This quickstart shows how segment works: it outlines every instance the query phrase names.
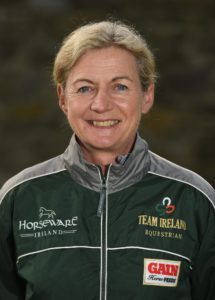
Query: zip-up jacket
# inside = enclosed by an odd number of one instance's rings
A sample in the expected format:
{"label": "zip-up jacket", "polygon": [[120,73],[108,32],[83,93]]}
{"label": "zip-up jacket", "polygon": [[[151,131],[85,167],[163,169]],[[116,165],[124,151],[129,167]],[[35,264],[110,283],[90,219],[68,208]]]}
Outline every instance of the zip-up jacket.
{"label": "zip-up jacket", "polygon": [[85,161],[74,135],[69,146],[62,155],[27,169],[23,171],[5,183],[0,193],[0,300],[158,300],[215,300],[215,196],[214,189],[198,175],[166,160],[148,150],[147,143],[138,136],[133,150],[129,155],[118,157],[116,163],[108,166],[104,176],[99,167]]}

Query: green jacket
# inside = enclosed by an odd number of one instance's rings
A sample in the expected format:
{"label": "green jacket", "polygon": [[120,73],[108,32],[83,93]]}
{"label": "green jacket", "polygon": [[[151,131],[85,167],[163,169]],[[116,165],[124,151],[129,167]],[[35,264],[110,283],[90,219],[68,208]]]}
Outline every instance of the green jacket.
{"label": "green jacket", "polygon": [[108,166],[107,175],[103,176],[98,166],[87,163],[82,156],[74,135],[70,144],[64,154],[38,165],[25,170],[11,179],[3,186],[0,195],[0,300],[154,300],[215,300],[215,194],[213,188],[198,175],[174,164],[149,151],[146,142],[138,136],[131,155],[118,157],[118,163]]}

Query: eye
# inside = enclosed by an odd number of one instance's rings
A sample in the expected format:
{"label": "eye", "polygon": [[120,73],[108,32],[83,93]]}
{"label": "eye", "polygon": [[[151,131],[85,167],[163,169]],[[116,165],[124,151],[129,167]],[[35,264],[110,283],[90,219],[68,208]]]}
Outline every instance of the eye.
{"label": "eye", "polygon": [[92,88],[88,86],[82,86],[84,87],[80,87],[77,92],[78,93],[82,93],[83,94],[88,93],[92,91]]}
{"label": "eye", "polygon": [[117,84],[115,88],[117,91],[126,91],[128,88],[126,85],[122,84]]}

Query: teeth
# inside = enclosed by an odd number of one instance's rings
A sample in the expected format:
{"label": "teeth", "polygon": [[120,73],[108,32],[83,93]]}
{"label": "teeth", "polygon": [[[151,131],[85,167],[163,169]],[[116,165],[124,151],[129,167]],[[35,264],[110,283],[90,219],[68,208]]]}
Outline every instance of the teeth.
{"label": "teeth", "polygon": [[118,123],[120,121],[116,120],[110,120],[106,121],[92,121],[92,122],[94,126],[103,127],[109,127],[114,125]]}

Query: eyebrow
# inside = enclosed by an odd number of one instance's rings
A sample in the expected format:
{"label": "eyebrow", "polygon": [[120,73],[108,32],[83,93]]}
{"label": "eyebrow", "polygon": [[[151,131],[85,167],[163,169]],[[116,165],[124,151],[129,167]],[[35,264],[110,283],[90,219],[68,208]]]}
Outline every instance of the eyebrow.
{"label": "eyebrow", "polygon": [[75,84],[79,82],[87,82],[91,84],[93,84],[93,81],[90,80],[85,78],[79,78],[72,83]]}
{"label": "eyebrow", "polygon": [[[117,76],[115,77],[110,81],[114,82],[118,80],[122,80],[123,79],[128,80],[132,82],[134,81],[129,77],[127,76]],[[91,84],[95,84],[94,83],[92,80],[84,78],[79,78],[72,83],[75,84],[79,82],[86,82]]]}
{"label": "eyebrow", "polygon": [[130,77],[126,76],[116,76],[118,77],[114,77],[112,80],[112,82],[123,79],[129,80],[129,81],[133,82],[133,81]]}

